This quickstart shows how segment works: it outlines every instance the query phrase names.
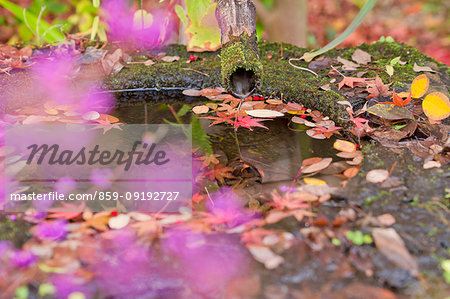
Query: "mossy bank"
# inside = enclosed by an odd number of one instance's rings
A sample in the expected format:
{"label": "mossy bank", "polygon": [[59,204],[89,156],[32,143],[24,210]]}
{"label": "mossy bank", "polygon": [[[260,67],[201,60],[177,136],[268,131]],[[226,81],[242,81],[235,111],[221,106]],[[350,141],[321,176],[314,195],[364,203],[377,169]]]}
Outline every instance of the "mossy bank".
{"label": "mossy bank", "polygon": [[[361,99],[347,99],[334,85],[328,92],[320,88],[331,80],[327,75],[329,70],[319,71],[319,78],[310,73],[296,69],[289,65],[288,59],[300,57],[308,50],[285,44],[273,43],[259,43],[259,53],[263,67],[262,81],[257,92],[262,95],[282,98],[287,101],[299,102],[310,108],[319,110],[333,119],[340,125],[346,126],[350,124],[340,119],[349,117],[342,106],[336,103],[342,100],[349,100],[358,106],[361,105]],[[191,63],[187,62],[190,55],[182,45],[174,45],[165,50],[168,55],[179,55],[181,60],[169,63],[160,62],[150,66],[136,64],[128,65],[117,74],[111,76],[105,81],[107,88],[114,90],[141,89],[153,89],[160,94],[190,88],[200,89],[220,86],[222,81],[220,52],[194,53],[199,59]],[[391,79],[392,86],[400,90],[406,90],[414,77],[418,75],[413,69],[415,63],[432,67],[438,73],[434,74],[426,73],[435,77],[441,88],[448,91],[450,84],[450,68],[423,54],[414,47],[394,42],[378,42],[370,45],[364,44],[358,47],[372,55],[372,66],[382,78],[386,84],[389,80],[388,75],[381,70],[395,57],[399,57],[407,64],[403,65],[396,65],[394,74]],[[334,58],[340,56],[349,60],[357,47],[331,50],[323,56]],[[119,92],[119,104],[129,104],[137,99],[135,94],[128,91]],[[307,67],[309,63],[303,62],[298,62],[298,66]],[[146,100],[150,100],[157,97],[148,96]]]}

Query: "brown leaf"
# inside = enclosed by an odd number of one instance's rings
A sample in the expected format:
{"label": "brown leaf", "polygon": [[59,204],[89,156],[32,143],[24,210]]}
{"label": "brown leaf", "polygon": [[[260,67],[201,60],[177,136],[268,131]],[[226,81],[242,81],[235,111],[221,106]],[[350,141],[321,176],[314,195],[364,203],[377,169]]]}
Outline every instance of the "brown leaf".
{"label": "brown leaf", "polygon": [[416,63],[414,63],[413,71],[414,70],[416,72],[431,72],[436,73],[436,71],[427,66],[420,66]]}
{"label": "brown leaf", "polygon": [[351,167],[353,168],[349,168],[344,171],[343,175],[347,178],[352,178],[356,176],[359,171],[359,167]]}
{"label": "brown leaf", "polygon": [[384,226],[390,226],[394,224],[395,224],[396,221],[394,217],[390,214],[383,214],[376,217],[376,218],[379,223]]}
{"label": "brown leaf", "polygon": [[323,158],[319,157],[311,157],[313,158],[309,158],[302,161],[302,166],[307,166],[315,164],[323,160]]}
{"label": "brown leaf", "polygon": [[164,56],[161,60],[161,61],[166,62],[172,62],[177,61],[181,58],[178,56]]}
{"label": "brown leaf", "polygon": [[371,62],[371,55],[364,51],[360,49],[356,49],[352,55],[352,59],[359,64],[363,64],[364,65],[370,62]]}
{"label": "brown leaf", "polygon": [[387,179],[389,175],[389,173],[387,170],[383,169],[375,169],[370,171],[369,171],[366,176],[366,180],[372,183],[381,183]]}
{"label": "brown leaf", "polygon": [[324,169],[328,167],[332,161],[332,158],[323,158],[322,160],[314,164],[304,167],[302,172],[305,173],[310,173],[317,172]]}
{"label": "brown leaf", "polygon": [[359,66],[359,64],[353,62],[342,58],[338,56],[337,61],[343,64],[342,68],[343,70],[352,71],[356,71]]}
{"label": "brown leaf", "polygon": [[196,97],[201,95],[200,92],[200,90],[190,89],[186,89],[185,91],[184,89],[182,93],[187,96],[191,96]]}
{"label": "brown leaf", "polygon": [[402,107],[389,103],[380,103],[369,107],[366,111],[384,119],[391,120],[410,119],[414,119],[413,113],[404,107]]}
{"label": "brown leaf", "polygon": [[415,277],[419,276],[419,268],[417,263],[415,259],[411,256],[406,247],[403,241],[396,231],[392,228],[374,228],[372,231],[372,235],[377,248],[382,254],[392,262],[398,266],[408,271],[411,275]]}

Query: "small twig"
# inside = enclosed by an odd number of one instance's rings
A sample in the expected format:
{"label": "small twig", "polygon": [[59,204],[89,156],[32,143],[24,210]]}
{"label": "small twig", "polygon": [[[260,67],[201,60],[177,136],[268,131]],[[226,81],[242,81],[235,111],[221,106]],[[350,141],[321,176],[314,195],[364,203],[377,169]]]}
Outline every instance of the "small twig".
{"label": "small twig", "polygon": [[396,161],[395,161],[392,166],[389,172],[388,176],[390,177],[392,174],[398,162]]}
{"label": "small twig", "polygon": [[200,71],[190,68],[181,68],[184,70],[190,70],[201,74],[209,77],[209,75]]}
{"label": "small twig", "polygon": [[311,70],[307,68],[301,67],[295,65],[290,61],[298,61],[301,59],[297,58],[290,58],[289,60],[289,64],[295,68],[298,69],[302,70],[307,71],[313,74],[317,77],[319,77],[318,74]]}
{"label": "small twig", "polygon": [[280,59],[283,59],[284,58],[283,49],[283,43],[282,42],[280,43],[281,47]]}

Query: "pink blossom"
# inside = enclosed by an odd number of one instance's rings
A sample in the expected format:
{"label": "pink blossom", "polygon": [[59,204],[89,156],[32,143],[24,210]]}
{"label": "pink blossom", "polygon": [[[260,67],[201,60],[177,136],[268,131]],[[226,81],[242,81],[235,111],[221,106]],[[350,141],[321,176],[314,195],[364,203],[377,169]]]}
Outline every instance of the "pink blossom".
{"label": "pink blossom", "polygon": [[153,20],[149,23],[146,19],[143,23],[140,17],[141,23],[135,21],[135,10],[128,5],[126,0],[106,0],[102,2],[102,7],[106,15],[106,22],[108,26],[108,38],[112,41],[119,41],[131,47],[150,49],[162,46],[167,43],[172,36],[176,29],[176,24],[173,17],[167,12],[163,10],[153,10],[148,18]]}
{"label": "pink blossom", "polygon": [[53,221],[46,221],[39,223],[36,227],[35,232],[35,236],[39,239],[43,241],[59,241],[64,239],[68,233],[67,228],[67,221],[64,219],[60,219]]}
{"label": "pink blossom", "polygon": [[96,111],[100,113],[108,113],[114,105],[114,99],[109,93],[101,93],[97,83],[81,78],[78,73],[79,66],[76,63],[76,57],[69,55],[56,55],[50,57],[40,58],[37,62],[31,69],[33,75],[34,91],[37,97],[41,98],[46,102],[50,102],[55,105],[65,106],[69,106],[72,111],[83,113],[90,111]]}

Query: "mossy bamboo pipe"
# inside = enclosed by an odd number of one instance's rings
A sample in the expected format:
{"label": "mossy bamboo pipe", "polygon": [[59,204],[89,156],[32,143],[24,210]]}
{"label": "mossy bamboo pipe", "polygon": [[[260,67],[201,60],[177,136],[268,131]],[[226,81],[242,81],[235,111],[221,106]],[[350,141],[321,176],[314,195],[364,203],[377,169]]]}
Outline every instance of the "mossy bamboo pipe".
{"label": "mossy bamboo pipe", "polygon": [[258,55],[256,28],[256,9],[252,0],[219,0],[216,9],[216,17],[220,26],[222,47],[221,54],[221,63],[222,83],[224,88],[237,97],[244,98],[254,92],[261,80],[263,68]]}

